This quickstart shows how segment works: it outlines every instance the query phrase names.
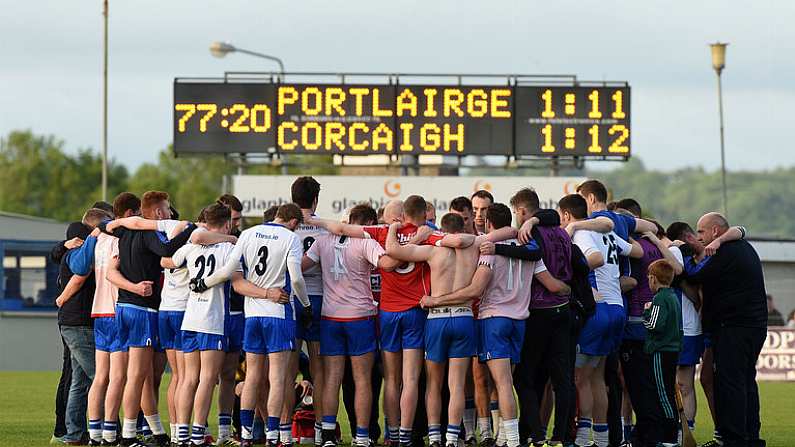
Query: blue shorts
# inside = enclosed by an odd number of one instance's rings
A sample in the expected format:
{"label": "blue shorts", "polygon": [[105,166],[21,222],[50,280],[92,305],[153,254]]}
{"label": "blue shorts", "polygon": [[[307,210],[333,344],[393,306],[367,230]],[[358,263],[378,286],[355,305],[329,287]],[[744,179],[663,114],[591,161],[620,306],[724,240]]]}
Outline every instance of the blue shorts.
{"label": "blue shorts", "polygon": [[397,312],[379,311],[379,318],[380,340],[381,350],[389,352],[399,352],[405,349],[424,349],[424,335],[426,320],[426,313],[419,306],[405,311]]}
{"label": "blue shorts", "polygon": [[223,351],[227,350],[228,340],[225,335],[212,334],[192,331],[183,331],[182,338],[182,350],[184,353],[188,353],[196,351],[209,351],[214,350]]}
{"label": "blue shorts", "polygon": [[181,328],[185,312],[183,311],[158,311],[158,322],[160,345],[164,350],[182,350],[183,344],[183,332]]}
{"label": "blue shorts", "polygon": [[243,346],[243,341],[245,329],[245,317],[243,313],[228,314],[225,319],[225,327],[224,331],[228,339],[228,345],[225,352],[234,352],[241,351]]}
{"label": "blue shorts", "polygon": [[98,317],[94,319],[94,327],[95,349],[98,351],[108,352],[112,353],[115,352],[126,351],[127,349],[120,344],[118,333],[118,328],[115,316],[111,317]]}
{"label": "blue shorts", "polygon": [[156,310],[126,303],[118,303],[116,310],[116,320],[118,328],[118,335],[120,347],[125,350],[131,347],[148,347],[159,348],[158,318],[158,313]]}
{"label": "blue shorts", "polygon": [[375,318],[367,318],[367,319],[348,321],[338,321],[326,319],[322,319],[320,323],[320,354],[324,356],[339,356],[343,355],[352,356],[357,356],[376,351],[376,335]]}
{"label": "blue shorts", "polygon": [[295,320],[270,317],[247,317],[245,320],[243,350],[248,353],[259,354],[266,354],[284,351],[291,351],[295,349],[296,343],[296,324]]}
{"label": "blue shorts", "polygon": [[438,363],[443,363],[452,358],[468,358],[477,355],[477,343],[474,319],[471,315],[455,317],[431,318],[427,319],[425,330],[425,359]]}
{"label": "blue shorts", "polygon": [[580,334],[578,341],[578,353],[594,356],[606,356],[612,352],[620,346],[626,318],[623,306],[600,302],[596,304],[596,311],[586,322]]}
{"label": "blue shorts", "polygon": [[517,320],[505,317],[487,317],[479,320],[480,324],[480,336],[478,354],[481,362],[497,359],[509,358],[512,364],[518,364],[520,359],[525,330],[525,320]]}
{"label": "blue shorts", "polygon": [[699,364],[700,360],[705,348],[705,337],[702,335],[697,335],[695,336],[684,336],[682,340],[682,347],[679,356],[678,365],[683,366],[693,366]]}
{"label": "blue shorts", "polygon": [[711,335],[708,333],[702,333],[704,344],[705,349],[713,347],[712,346]]}
{"label": "blue shorts", "polygon": [[[311,328],[307,329],[300,324],[296,325],[296,338],[309,342],[320,342],[321,339],[320,328],[321,315],[323,298],[321,295],[309,295],[313,315]],[[303,306],[297,298],[294,298],[296,311],[303,308]]]}

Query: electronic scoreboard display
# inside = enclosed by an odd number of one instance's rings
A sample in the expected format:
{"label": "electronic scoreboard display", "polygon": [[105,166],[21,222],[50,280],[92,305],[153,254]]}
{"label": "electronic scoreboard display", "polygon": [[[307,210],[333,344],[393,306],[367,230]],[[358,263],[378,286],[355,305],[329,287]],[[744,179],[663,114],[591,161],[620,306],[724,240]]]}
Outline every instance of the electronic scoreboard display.
{"label": "electronic scoreboard display", "polygon": [[404,154],[554,156],[630,156],[629,87],[569,87],[441,85],[240,83],[202,82],[175,82],[173,126],[175,152],[180,153],[244,153],[277,151],[284,153],[360,155],[379,154]]}

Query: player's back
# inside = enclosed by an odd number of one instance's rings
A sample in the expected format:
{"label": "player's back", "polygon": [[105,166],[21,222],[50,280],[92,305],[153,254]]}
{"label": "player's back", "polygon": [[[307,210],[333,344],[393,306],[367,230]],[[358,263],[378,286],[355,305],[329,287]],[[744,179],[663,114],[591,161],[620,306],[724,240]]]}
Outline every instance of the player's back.
{"label": "player's back", "polygon": [[97,242],[94,249],[95,292],[92,310],[92,317],[107,317],[115,315],[115,305],[118,298],[118,287],[111,283],[107,278],[107,273],[110,263],[114,257],[118,257],[118,238],[101,232],[97,237]]}
{"label": "player's back", "polygon": [[374,314],[370,277],[372,269],[376,266],[380,257],[385,251],[375,240],[355,238],[326,234],[317,238],[307,254],[313,261],[318,262],[322,274],[324,295],[322,311],[324,316],[345,317],[357,317]]}
{"label": "player's back", "polygon": [[[208,289],[202,293],[190,292],[181,329],[223,335],[225,316],[228,310],[229,283],[225,282]],[[188,273],[191,278],[207,278],[218,268],[226,264],[234,247],[231,243],[225,242],[208,246],[193,244],[189,244],[182,248],[187,251],[185,258]]]}
{"label": "player's back", "polygon": [[[300,241],[297,235],[282,225],[274,223],[265,223],[243,231],[237,243],[242,245],[243,263],[246,279],[261,288],[283,288],[289,293],[291,289],[289,275],[287,269],[288,257],[297,258],[299,263],[303,252]],[[245,313],[247,317],[270,317],[295,319],[292,303],[281,304],[268,300],[246,297],[245,306]]]}
{"label": "player's back", "polygon": [[608,233],[599,233],[587,230],[578,230],[571,240],[580,247],[586,257],[595,252],[599,252],[602,256],[604,261],[603,265],[593,270],[593,274],[591,278],[591,284],[605,302],[609,304],[617,304],[623,306],[619,280],[620,275],[619,258],[619,251],[615,241],[620,237],[612,231]]}
{"label": "player's back", "polygon": [[[488,266],[492,269],[492,277],[480,302],[479,309],[479,318],[484,318],[500,316],[518,319],[525,319],[529,314],[528,310],[530,302],[533,275],[546,270],[542,261],[534,262],[514,259],[502,256],[490,255],[481,257],[479,263]],[[516,239],[500,242],[504,244],[515,245],[519,244]]]}
{"label": "player's back", "polygon": [[[407,262],[392,271],[382,271],[381,293],[380,308],[385,311],[392,312],[401,312],[418,306],[421,297],[431,293],[430,280],[430,270],[426,262]],[[389,227],[385,225],[364,227],[368,234],[385,248]],[[416,235],[417,227],[412,224],[404,224],[397,232],[398,241],[403,245]]]}
{"label": "player's back", "polygon": [[[303,254],[307,252],[317,239],[324,235],[329,234],[326,230],[318,226],[301,223],[296,228],[294,232],[300,240],[303,250]],[[306,284],[308,294],[319,296],[323,294],[323,288],[322,273],[319,266],[314,266],[303,272],[304,279]]]}

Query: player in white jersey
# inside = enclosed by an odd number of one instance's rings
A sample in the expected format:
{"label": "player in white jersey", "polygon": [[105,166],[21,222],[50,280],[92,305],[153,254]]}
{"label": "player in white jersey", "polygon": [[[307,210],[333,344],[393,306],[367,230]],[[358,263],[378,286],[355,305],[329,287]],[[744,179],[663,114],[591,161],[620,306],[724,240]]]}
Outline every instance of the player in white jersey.
{"label": "player in white jersey", "polygon": [[[177,422],[178,442],[186,442],[187,423],[192,407],[194,416],[192,440],[195,445],[204,444],[205,429],[214,387],[223,363],[227,338],[224,332],[225,320],[229,303],[229,283],[225,282],[214,286],[200,293],[190,292],[185,308],[181,328],[185,368],[178,401],[179,415]],[[229,241],[211,245],[187,244],[179,249],[170,260],[164,258],[163,263],[172,267],[185,267],[188,271],[188,277],[203,278],[210,275],[218,267],[226,264],[234,247]],[[228,235],[230,224],[230,209],[221,204],[213,204],[204,210],[203,215],[208,232]]]}
{"label": "player in white jersey", "polygon": [[191,288],[195,291],[203,291],[230,278],[239,267],[242,258],[246,279],[261,289],[286,288],[298,297],[303,309],[297,311],[293,302],[282,300],[265,300],[246,295],[245,306],[246,323],[244,345],[246,356],[247,375],[241,399],[241,419],[243,446],[252,445],[252,431],[254,412],[261,387],[263,376],[267,374],[269,386],[267,408],[267,445],[277,445],[280,419],[286,384],[289,379],[288,363],[295,346],[296,311],[303,322],[311,317],[311,308],[301,270],[303,251],[299,238],[293,231],[303,219],[302,211],[294,204],[281,205],[273,223],[259,225],[242,232],[228,263],[206,278],[191,278]]}
{"label": "player in white jersey", "polygon": [[[593,428],[595,445],[601,447],[607,445],[609,433],[607,427],[607,392],[604,377],[605,357],[620,344],[626,318],[621,292],[618,256],[641,257],[644,251],[636,241],[631,244],[617,236],[614,232],[599,233],[588,230],[577,230],[572,237],[572,242],[578,246],[585,256],[592,271],[589,278],[597,302],[595,314],[587,321],[580,334],[578,341],[578,351],[575,364],[575,381],[577,385],[579,401],[579,415],[576,444],[583,445],[588,443]],[[580,195],[572,194],[560,199],[558,209],[563,229],[570,224],[587,218],[587,202]]]}
{"label": "player in white jersey", "polygon": [[[324,399],[322,393],[325,387],[324,383],[325,377],[323,358],[320,353],[320,322],[322,313],[323,295],[323,287],[322,272],[320,266],[312,266],[303,272],[309,298],[313,308],[312,325],[307,329],[297,326],[296,339],[306,341],[310,363],[309,367],[313,382],[313,405],[316,417],[315,426],[315,444],[319,445],[321,441],[321,419]],[[314,217],[318,202],[320,189],[320,185],[313,177],[303,176],[296,179],[291,186],[291,200],[301,208],[305,218]],[[294,230],[300,240],[305,254],[312,245],[320,236],[329,233],[323,228],[305,221]],[[282,439],[282,443],[291,442],[292,413],[295,403],[295,394],[290,390],[285,398],[285,405],[280,424],[280,431],[288,440]],[[291,373],[294,377],[298,371],[298,350],[291,360]]]}

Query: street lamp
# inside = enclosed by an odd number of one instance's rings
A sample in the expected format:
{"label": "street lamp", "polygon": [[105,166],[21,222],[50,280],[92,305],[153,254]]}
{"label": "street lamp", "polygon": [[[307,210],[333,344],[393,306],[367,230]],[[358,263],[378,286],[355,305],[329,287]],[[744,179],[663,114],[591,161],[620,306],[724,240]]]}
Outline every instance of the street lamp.
{"label": "street lamp", "polygon": [[717,75],[718,94],[719,104],[720,132],[721,160],[722,193],[723,203],[723,213],[728,219],[728,207],[727,190],[725,160],[724,135],[722,92],[721,75],[725,65],[725,55],[727,43],[717,42],[709,45],[711,46],[712,65]]}
{"label": "street lamp", "polygon": [[241,53],[270,60],[277,63],[280,68],[280,75],[283,76],[284,72],[284,66],[282,61],[277,57],[264,54],[239,48],[238,48],[227,42],[223,42],[215,41],[210,46],[210,53],[217,58],[224,58],[227,54],[235,52]]}
{"label": "street lamp", "polygon": [[[284,78],[284,66],[282,60],[277,57],[239,48],[238,48],[227,42],[214,41],[209,48],[211,55],[217,58],[222,58],[230,53],[237,52],[273,61],[279,65],[280,72],[279,79],[280,83]],[[282,161],[283,161],[281,170],[283,175],[287,175],[286,155],[282,153]],[[242,164],[238,172],[242,174]]]}

